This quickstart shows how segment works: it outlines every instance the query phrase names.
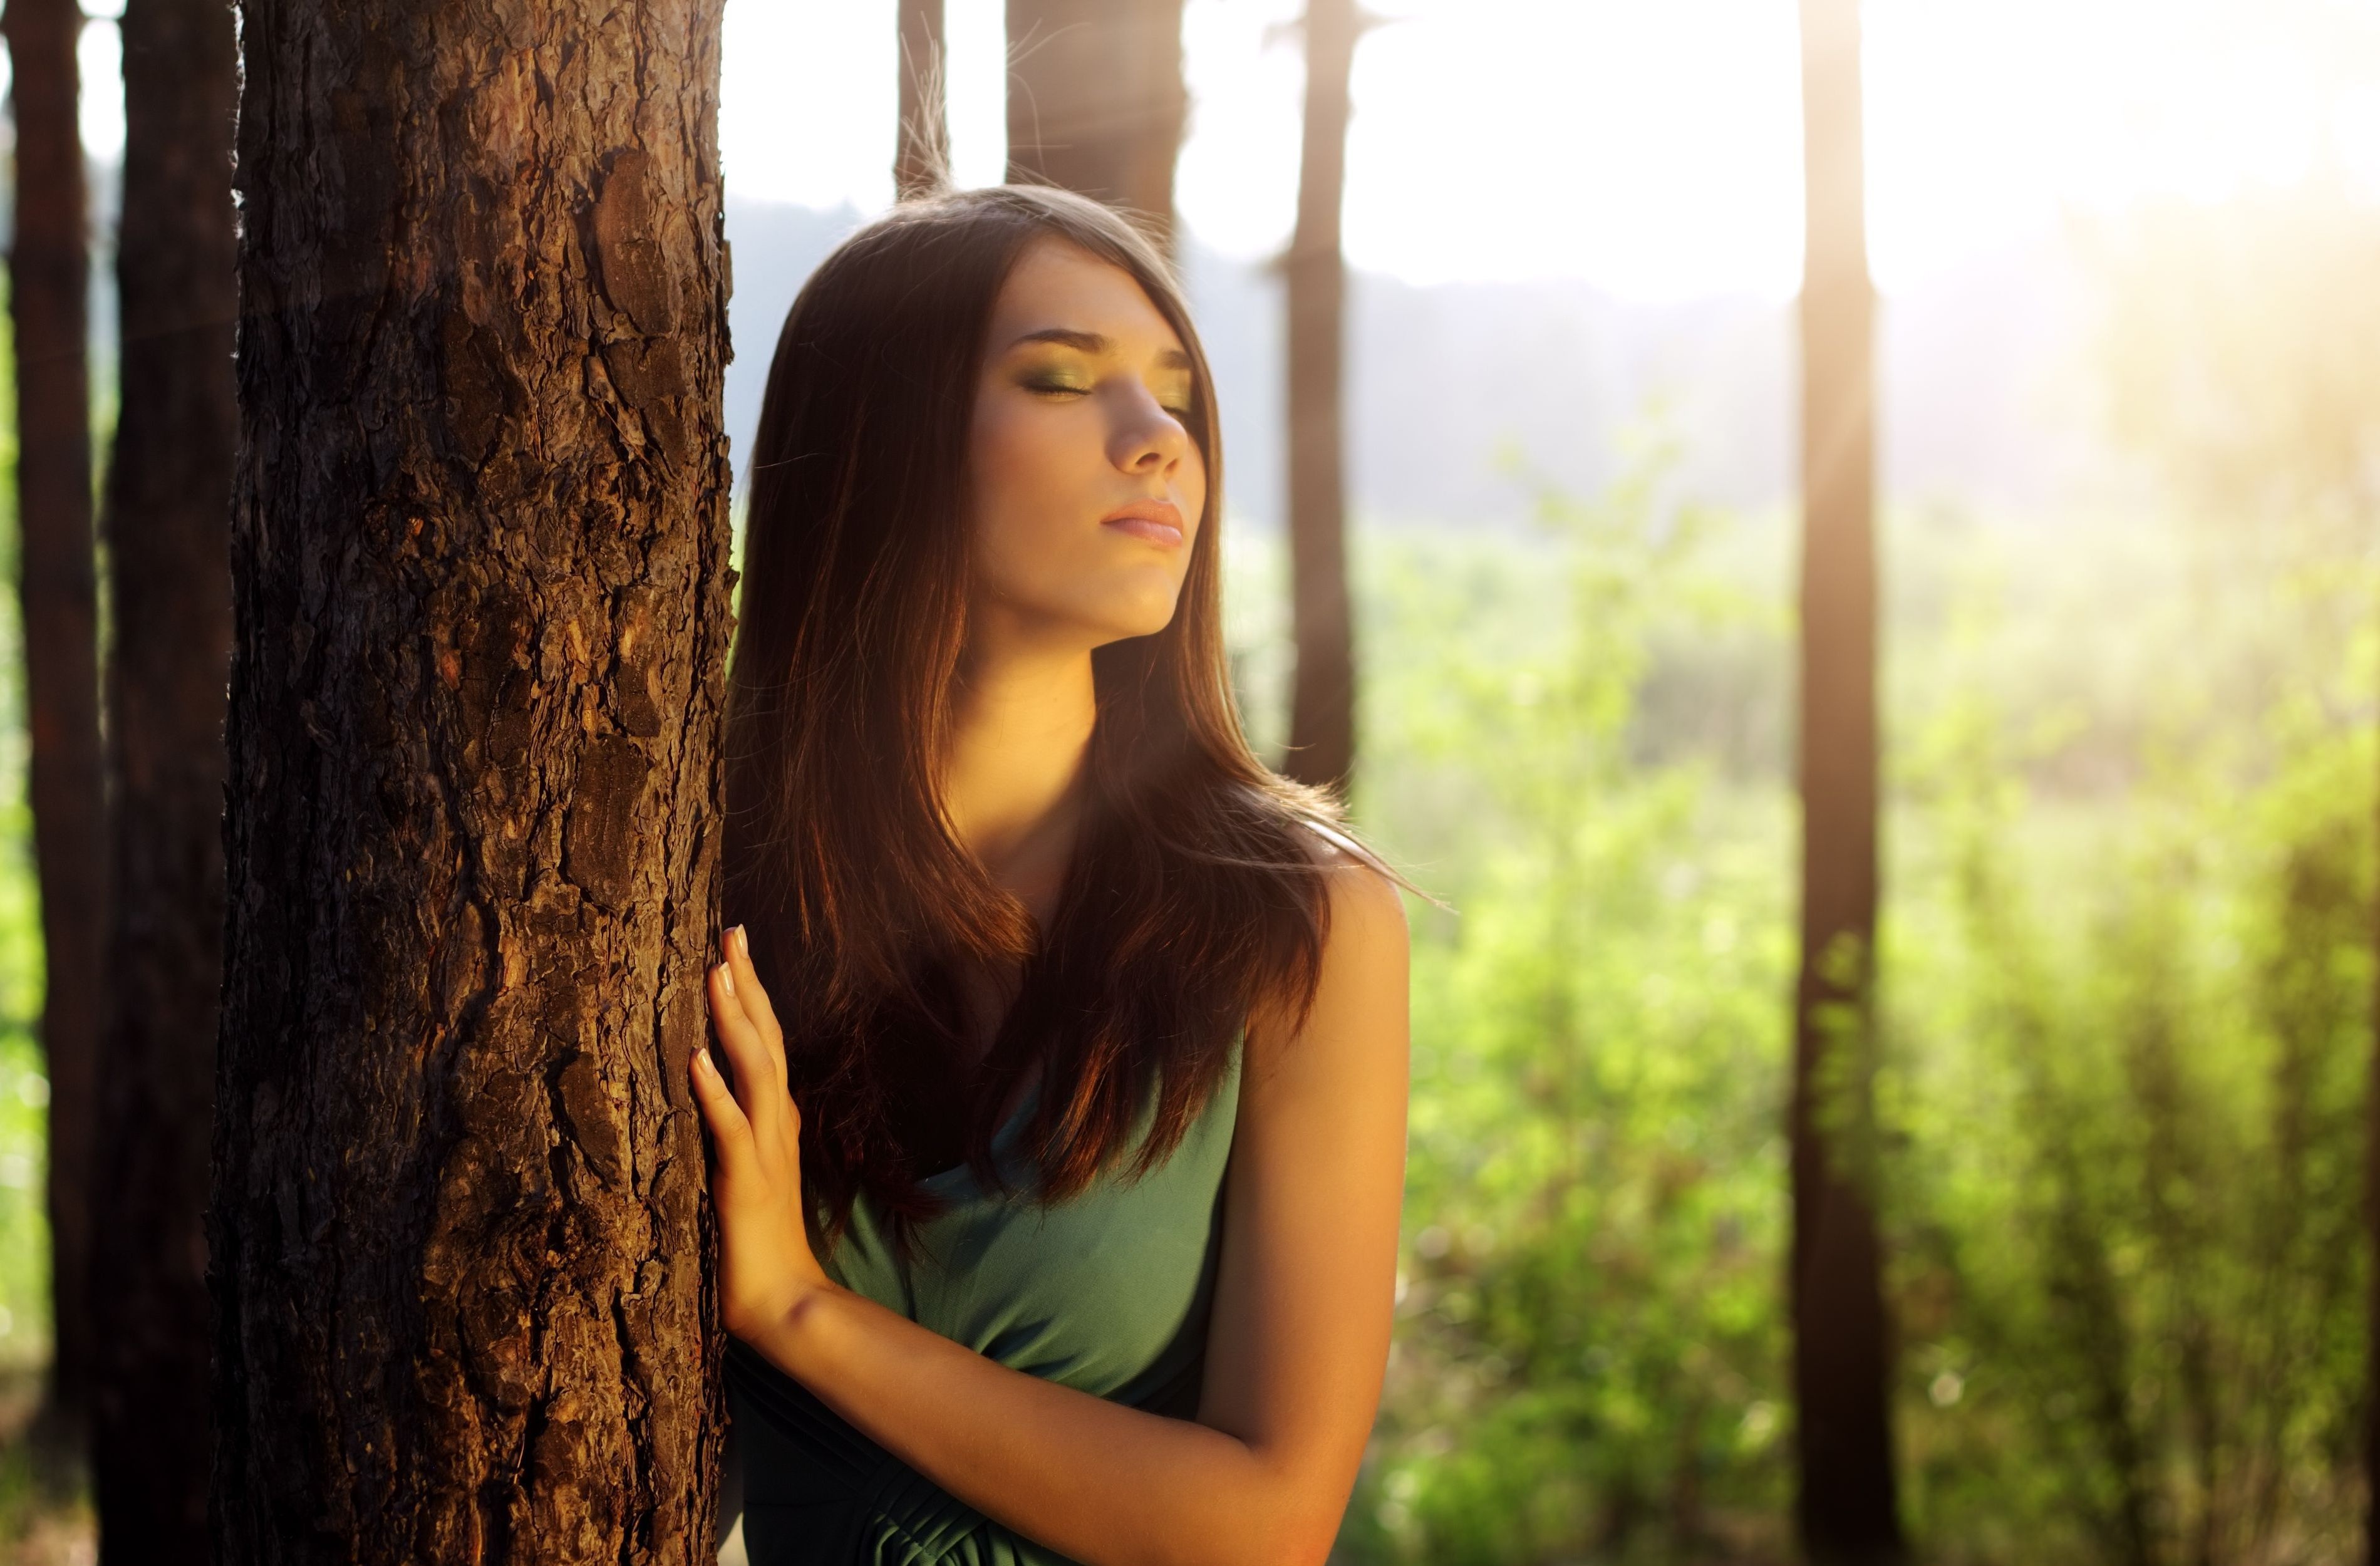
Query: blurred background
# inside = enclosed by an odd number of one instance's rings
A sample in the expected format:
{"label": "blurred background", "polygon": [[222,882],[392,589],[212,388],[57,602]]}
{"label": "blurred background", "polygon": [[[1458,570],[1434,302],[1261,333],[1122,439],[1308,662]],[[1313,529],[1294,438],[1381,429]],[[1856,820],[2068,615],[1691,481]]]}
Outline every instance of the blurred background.
{"label": "blurred background", "polygon": [[[1876,899],[1842,1132],[1873,1244],[1892,1511],[1913,1555],[1932,1561],[2239,1566],[2363,1560],[2370,1234],[2364,1208],[2380,843],[2380,3],[2348,0],[1865,0],[1854,86],[1873,322]],[[1378,1424],[1339,1547],[1345,1562],[1768,1561],[1792,1559],[1811,1482],[1798,1468],[1794,1342],[1860,1324],[1795,1317],[1793,1140],[1815,1056],[1795,1047],[1806,869],[1797,742],[1816,691],[1803,674],[1805,181],[1803,18],[1791,0],[1377,0],[1352,50],[1342,177],[1344,576],[1353,610],[1354,819],[1441,907],[1415,903],[1415,1095],[1397,1339]],[[1222,400],[1232,651],[1249,725],[1268,757],[1286,754],[1294,683],[1287,253],[1297,221],[1307,77],[1302,0],[1184,0],[1172,238]],[[727,415],[742,457],[779,322],[817,259],[893,198],[901,63],[894,0],[730,0],[721,122],[735,276]],[[21,695],[11,673],[0,747],[0,1426],[30,1411],[50,1344],[38,917],[26,835]],[[944,0],[948,141],[958,184],[997,183],[1009,166],[1013,46],[1002,0]],[[80,49],[100,261],[93,356],[103,427],[112,398],[108,189],[125,131],[114,30],[98,4]],[[35,1505],[24,1466],[0,1458],[0,1514],[26,1559],[72,1559],[79,1512]]]}

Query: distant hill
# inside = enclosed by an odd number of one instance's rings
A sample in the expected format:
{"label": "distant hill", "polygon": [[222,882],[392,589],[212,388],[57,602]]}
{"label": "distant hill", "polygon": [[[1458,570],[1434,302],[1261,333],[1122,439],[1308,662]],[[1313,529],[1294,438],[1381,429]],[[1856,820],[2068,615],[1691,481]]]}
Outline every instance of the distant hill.
{"label": "distant hill", "polygon": [[[1500,468],[1500,453],[1516,449],[1533,471],[1572,492],[1593,489],[1615,471],[1620,433],[1658,398],[1685,449],[1685,480],[1696,495],[1719,504],[1758,507],[1788,499],[1796,475],[1792,306],[1744,296],[1653,305],[1619,301],[1579,281],[1416,286],[1358,272],[1350,289],[1350,489],[1359,516],[1382,523],[1465,524],[1509,520],[1525,512],[1527,489]],[[2022,506],[2046,501],[2090,461],[2088,443],[2058,428],[2057,390],[2082,323],[2080,282],[2052,243],[1992,258],[1911,294],[1887,298],[1882,320],[1882,465],[1888,495]],[[1227,487],[1236,511],[1263,525],[1280,518],[1283,480],[1280,285],[1269,271],[1205,250],[1192,237],[1183,270],[1223,403]],[[738,353],[728,372],[726,414],[741,469],[779,326],[803,279],[862,214],[729,199],[727,215],[735,285],[730,322]]]}

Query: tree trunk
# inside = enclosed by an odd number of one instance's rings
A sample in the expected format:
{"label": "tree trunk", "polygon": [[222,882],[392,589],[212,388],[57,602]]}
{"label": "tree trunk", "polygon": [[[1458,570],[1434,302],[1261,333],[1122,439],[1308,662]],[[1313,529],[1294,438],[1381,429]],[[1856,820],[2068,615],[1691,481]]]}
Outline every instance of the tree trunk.
{"label": "tree trunk", "polygon": [[894,168],[896,194],[904,200],[930,191],[947,179],[949,164],[944,0],[898,0],[899,138]]}
{"label": "tree trunk", "polygon": [[217,0],[128,0],[121,20],[127,124],[118,255],[122,392],[106,509],[114,630],[108,673],[112,871],[105,1037],[92,1172],[94,1208],[107,1217],[93,1232],[93,1468],[102,1551],[110,1563],[204,1560],[210,1445],[204,1220],[221,958],[224,693],[231,635],[226,526],[237,429],[233,382],[235,231],[230,183],[237,67],[231,14]]}
{"label": "tree trunk", "polygon": [[16,216],[11,267],[11,311],[16,350],[21,597],[30,745],[29,783],[44,948],[44,1000],[41,1028],[50,1081],[48,1203],[53,1251],[54,1360],[42,1419],[45,1447],[79,1458],[87,1428],[92,1350],[89,1288],[91,1124],[101,1022],[104,828],[100,728],[91,420],[87,355],[88,250],[84,165],[79,133],[77,50],[82,18],[76,0],[9,0],[0,22],[10,48],[16,143]]}
{"label": "tree trunk", "polygon": [[703,978],[715,935],[720,801],[716,736],[730,625],[729,468],[721,417],[727,293],[716,126],[721,0],[564,0],[459,7],[410,0],[249,0],[241,12],[239,455],[230,525],[235,635],[228,725],[225,963],[209,1236],[215,1311],[215,1559],[241,1562],[689,1562],[709,1559],[722,1414],[703,1146],[686,1074],[706,1026]]}
{"label": "tree trunk", "polygon": [[1801,785],[1803,806],[1802,942],[1790,1127],[1793,1219],[1791,1279],[1799,1463],[1798,1519],[1805,1554],[1822,1566],[1895,1561],[1901,1558],[1889,1431],[1889,1329],[1882,1293],[1871,1117],[1873,953],[1877,897],[1876,568],[1874,534],[1873,293],[1864,256],[1859,0],[1802,0],[1806,202],[1805,278],[1802,296],[1803,521],[1802,571]]}
{"label": "tree trunk", "polygon": [[1289,499],[1294,670],[1289,744],[1284,771],[1295,780],[1343,792],[1350,781],[1354,755],[1354,662],[1346,560],[1342,401],[1345,273],[1341,237],[1352,56],[1361,25],[1354,0],[1308,0],[1304,24],[1306,76],[1298,213],[1291,248],[1286,257]]}
{"label": "tree trunk", "polygon": [[1007,103],[1009,178],[1063,186],[1130,212],[1161,246],[1171,246],[1173,217],[1173,175],[1187,112],[1181,48],[1183,0],[1006,0],[1006,32],[1011,58]]}

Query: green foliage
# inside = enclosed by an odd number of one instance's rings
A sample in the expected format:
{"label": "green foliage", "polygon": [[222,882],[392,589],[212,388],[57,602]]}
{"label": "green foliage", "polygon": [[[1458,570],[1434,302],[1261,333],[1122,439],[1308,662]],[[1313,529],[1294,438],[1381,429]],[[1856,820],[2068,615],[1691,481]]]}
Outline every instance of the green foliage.
{"label": "green foliage", "polygon": [[[1415,906],[1415,1082],[1400,1328],[1380,1422],[1341,1546],[1351,1560],[1463,1563],[1715,1553],[1774,1535],[1786,1499],[1781,1388],[1782,1082],[1791,967],[1784,803],[1771,783],[1747,790],[1701,752],[1668,758],[1636,716],[1658,644],[1691,645],[1694,629],[1773,631],[1737,583],[1695,566],[1742,548],[1738,525],[1678,504],[1668,451],[1648,444],[1625,480],[1589,504],[1547,494],[1528,537],[1411,535],[1380,541],[1361,562],[1366,698],[1358,817],[1411,874],[1452,907]],[[1243,668],[1280,669],[1278,649],[1256,645]]]}
{"label": "green foliage", "polygon": [[[1945,1562],[2270,1562],[2342,1559],[2361,1524],[2363,1075],[2371,1059],[2374,820],[2380,770],[2367,729],[2380,647],[2351,609],[2380,599],[2366,565],[2228,547],[2223,534],[2090,516],[2058,529],[1935,509],[1888,518],[1888,777],[1876,1123],[1900,1369],[1896,1418],[1905,1510],[1923,1557]],[[1357,807],[1364,828],[1452,911],[1415,904],[1415,1076],[1402,1293],[1382,1412],[1339,1547],[1344,1561],[1493,1563],[1777,1559],[1791,1555],[1784,1118],[1792,963],[1794,801],[1781,747],[1737,743],[1746,713],[1780,699],[1791,661],[1785,520],[1701,516],[1674,501],[1658,446],[1610,492],[1584,504],[1548,496],[1533,533],[1368,537],[1357,571],[1366,686]],[[1262,733],[1287,662],[1271,625],[1237,625],[1245,693]],[[1259,585],[1278,558],[1244,551],[1235,590]]]}
{"label": "green foliage", "polygon": [[[2027,823],[2072,807],[2029,798],[2007,738],[2018,726],[1983,700],[1952,698],[1922,734],[1910,771],[1912,813],[1927,827],[1941,898],[1896,922],[1890,952],[1901,1146],[1887,1184],[1898,1209],[1899,1297],[1912,1354],[1906,1439],[1914,1501],[1944,1559],[2219,1562],[2339,1557],[2361,1524],[2354,1473],[2362,1372],[2361,1188],[2365,1074],[2371,1059],[2374,754],[2364,734],[2278,719],[2255,774],[2242,777],[2230,747],[2168,755],[2151,778],[2090,823],[2086,848]],[[1988,635],[1968,628],[1974,656],[1987,657]]]}

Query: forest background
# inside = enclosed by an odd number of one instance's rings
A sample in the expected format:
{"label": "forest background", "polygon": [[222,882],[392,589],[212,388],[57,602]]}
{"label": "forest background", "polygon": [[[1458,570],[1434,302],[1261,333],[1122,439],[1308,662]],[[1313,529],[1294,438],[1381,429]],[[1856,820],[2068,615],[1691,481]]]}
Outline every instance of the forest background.
{"label": "forest background", "polygon": [[[2361,1205],[2373,986],[2374,726],[2380,644],[2380,17],[2370,5],[2124,6],[1935,9],[2000,44],[1960,62],[1961,106],[1988,106],[2042,216],[1927,249],[1922,223],[1879,251],[1885,807],[1876,1162],[1898,1341],[1895,1407],[1904,1515],[1925,1558],[1945,1561],[2304,1562],[2349,1560],[2362,1539],[2366,1251]],[[1529,171],[1470,204],[1405,190],[1422,222],[1473,232],[1482,252],[1401,258],[1385,219],[1366,265],[1364,125],[1397,117],[1391,70],[1368,93],[1360,53],[1351,172],[1349,462],[1361,680],[1356,820],[1447,907],[1415,906],[1415,1095],[1399,1335],[1379,1426],[1340,1548],[1358,1561],[1752,1560],[1788,1554],[1785,1115],[1794,965],[1792,263],[1799,243],[1681,217],[1671,251],[1615,256],[1600,234],[1729,198],[1670,186],[1650,209],[1564,196],[1685,138],[1477,148]],[[1184,155],[1183,258],[1226,407],[1234,661],[1259,744],[1276,753],[1288,727],[1277,236],[1209,195],[1232,185],[1200,127],[1270,68],[1262,4],[1191,0],[1193,132]],[[29,1399],[48,1345],[39,932],[26,839],[19,691],[8,681],[0,754],[0,1352]],[[889,193],[826,173],[770,173],[762,131],[737,144],[737,46],[731,31],[727,159],[736,282],[729,430],[748,431],[776,321],[814,259]],[[2105,74],[2069,69],[2170,160],[2088,200],[2049,184],[2055,132],[2005,123],[2061,41]],[[1706,54],[1665,56],[1653,91],[1694,98],[1693,66],[1792,73],[1790,6],[1696,6]],[[1415,6],[1361,46],[1392,58],[1464,27],[1510,44],[1571,7]],[[741,53],[820,60],[865,7],[787,6]],[[970,127],[953,59],[959,173],[1000,159]],[[1575,266],[1525,212],[1578,205]],[[1872,103],[1925,96],[1872,48]],[[1742,162],[1789,180],[1772,204],[1794,212],[1791,165],[1746,144]],[[105,28],[92,28],[84,79],[104,81]],[[105,189],[105,125],[86,130]],[[1952,167],[1979,204],[2000,188]],[[1893,231],[1888,176],[1871,234]],[[1396,176],[1388,130],[1370,179]]]}

